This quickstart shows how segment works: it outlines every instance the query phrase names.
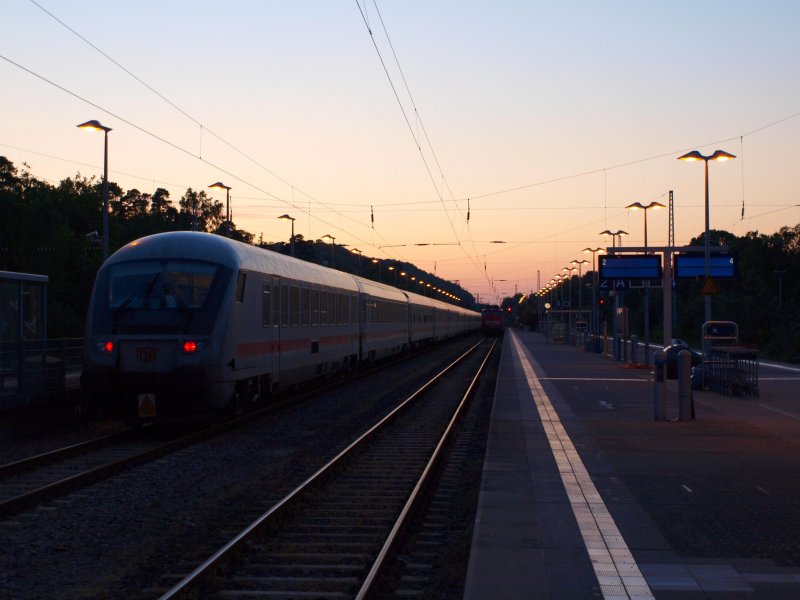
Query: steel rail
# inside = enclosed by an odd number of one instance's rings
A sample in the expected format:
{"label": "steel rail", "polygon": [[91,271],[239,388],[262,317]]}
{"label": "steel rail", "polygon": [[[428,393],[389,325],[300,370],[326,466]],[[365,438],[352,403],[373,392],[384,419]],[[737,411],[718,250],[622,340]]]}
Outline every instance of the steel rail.
{"label": "steel rail", "polygon": [[425,490],[430,483],[433,471],[440,461],[444,448],[447,443],[464,408],[471,397],[480,378],[483,374],[497,342],[495,339],[483,360],[449,422],[424,470],[402,510],[355,598],[355,600],[363,600],[368,597],[385,566],[404,529],[413,510],[418,504]]}
{"label": "steel rail", "polygon": [[0,479],[31,470],[40,466],[58,461],[75,455],[105,447],[130,435],[130,431],[127,430],[95,438],[53,450],[5,464],[0,466]]}
{"label": "steel rail", "polygon": [[319,469],[239,533],[231,540],[160,597],[160,600],[173,600],[179,598],[191,597],[198,592],[203,584],[214,578],[219,568],[230,561],[246,547],[249,542],[281,515],[304,493],[321,482],[346,458],[384,428],[415,401],[421,395],[430,389],[444,376],[477,350],[484,343],[480,340],[417,390]]}

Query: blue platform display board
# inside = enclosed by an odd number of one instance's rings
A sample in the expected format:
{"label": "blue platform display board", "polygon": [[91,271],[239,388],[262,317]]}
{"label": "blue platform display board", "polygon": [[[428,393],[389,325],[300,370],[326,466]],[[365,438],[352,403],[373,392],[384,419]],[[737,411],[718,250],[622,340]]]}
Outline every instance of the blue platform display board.
{"label": "blue platform display board", "polygon": [[[674,268],[673,270],[675,279],[684,279],[701,277],[705,277],[705,258],[703,254],[676,254],[674,257]],[[728,255],[710,255],[710,276],[715,279],[732,279],[736,277],[736,262],[735,257]]]}
{"label": "blue platform display board", "polygon": [[608,255],[600,258],[599,276],[601,280],[659,280],[662,276],[661,255]]}

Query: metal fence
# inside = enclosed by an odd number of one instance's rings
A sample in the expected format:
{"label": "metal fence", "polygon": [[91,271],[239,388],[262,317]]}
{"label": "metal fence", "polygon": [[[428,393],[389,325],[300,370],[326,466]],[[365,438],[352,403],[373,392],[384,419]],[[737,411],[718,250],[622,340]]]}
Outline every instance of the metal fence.
{"label": "metal fence", "polygon": [[80,373],[82,365],[83,340],[79,338],[62,338],[39,341],[7,342],[0,343],[0,408],[11,408],[35,403],[66,391],[69,383],[77,386],[76,379]]}
{"label": "metal fence", "polygon": [[759,362],[757,350],[734,346],[720,346],[710,348],[707,352],[704,364],[707,386],[713,391],[728,396],[734,396],[745,395],[755,397],[759,397],[759,387],[758,376]]}

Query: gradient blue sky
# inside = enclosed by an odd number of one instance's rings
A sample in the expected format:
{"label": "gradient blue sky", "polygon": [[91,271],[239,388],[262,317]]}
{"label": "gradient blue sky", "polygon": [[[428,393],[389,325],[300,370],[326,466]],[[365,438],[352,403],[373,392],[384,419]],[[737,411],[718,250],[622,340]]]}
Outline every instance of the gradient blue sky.
{"label": "gradient blue sky", "polygon": [[[598,233],[607,228],[628,230],[627,244],[643,244],[643,217],[623,208],[634,201],[667,203],[669,189],[675,193],[676,242],[685,243],[703,231],[703,168],[674,159],[691,148],[709,154],[719,147],[738,156],[736,161],[711,165],[711,226],[741,235],[754,229],[765,234],[800,221],[800,2],[457,2],[381,1],[377,4],[414,101],[410,99],[372,0],[271,2],[36,0],[42,6],[178,106],[188,117],[162,100],[28,0],[2,0],[3,34],[0,40],[0,153],[52,183],[76,174],[101,175],[102,137],[74,126],[94,117],[113,129],[110,135],[110,177],[125,189],[167,187],[176,203],[188,186],[199,190],[220,179],[230,186],[236,225],[272,241],[289,238],[289,224],[275,218],[287,212],[297,218],[297,232],[316,239],[327,233],[373,257],[411,261],[488,299],[537,289],[572,260],[586,258],[581,249],[606,243]],[[648,213],[650,246],[667,243],[667,211]],[[9,59],[102,108],[93,107],[15,66]],[[399,104],[363,19],[363,10],[399,98]],[[135,128],[132,123],[169,142],[181,151]]]}

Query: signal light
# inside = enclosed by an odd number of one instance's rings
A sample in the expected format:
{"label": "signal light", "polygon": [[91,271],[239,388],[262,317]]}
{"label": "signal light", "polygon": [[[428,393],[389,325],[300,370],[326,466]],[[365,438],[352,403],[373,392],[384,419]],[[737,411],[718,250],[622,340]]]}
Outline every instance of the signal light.
{"label": "signal light", "polygon": [[198,346],[197,342],[193,341],[185,341],[183,344],[183,351],[186,353],[193,353],[197,351],[198,347]]}
{"label": "signal light", "polygon": [[109,353],[113,352],[114,348],[114,342],[109,340],[105,342],[99,342],[97,345],[97,349],[101,352],[105,352]]}

